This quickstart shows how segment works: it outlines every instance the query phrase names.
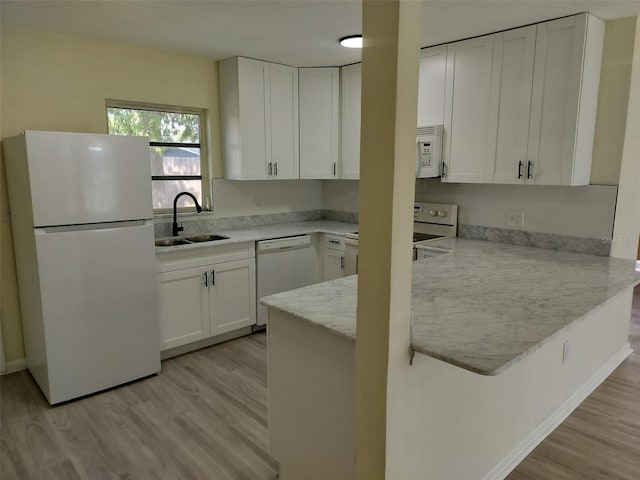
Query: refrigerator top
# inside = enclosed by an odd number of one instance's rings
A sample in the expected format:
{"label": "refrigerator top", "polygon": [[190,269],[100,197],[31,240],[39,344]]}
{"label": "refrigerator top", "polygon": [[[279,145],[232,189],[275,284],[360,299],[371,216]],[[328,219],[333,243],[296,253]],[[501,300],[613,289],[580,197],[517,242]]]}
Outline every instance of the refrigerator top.
{"label": "refrigerator top", "polygon": [[131,137],[95,134],[31,131],[26,131],[24,137],[26,158],[18,160],[28,165],[27,175],[33,210],[33,225],[37,227],[149,219],[153,216],[151,189],[151,172],[149,142],[147,137]]}

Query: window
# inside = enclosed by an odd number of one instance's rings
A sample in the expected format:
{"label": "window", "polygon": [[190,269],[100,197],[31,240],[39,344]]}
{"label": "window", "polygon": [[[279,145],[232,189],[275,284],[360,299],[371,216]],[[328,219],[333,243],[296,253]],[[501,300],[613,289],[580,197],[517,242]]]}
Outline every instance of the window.
{"label": "window", "polygon": [[[107,106],[108,130],[109,134],[118,135],[147,136],[150,141],[150,153],[153,206],[154,210],[159,211],[173,208],[173,200],[178,193],[185,191],[193,193],[204,208],[208,202],[208,194],[206,177],[203,172],[206,165],[202,137],[204,115],[202,110],[185,109],[108,101]],[[178,207],[193,207],[193,201],[184,195],[179,201]]]}

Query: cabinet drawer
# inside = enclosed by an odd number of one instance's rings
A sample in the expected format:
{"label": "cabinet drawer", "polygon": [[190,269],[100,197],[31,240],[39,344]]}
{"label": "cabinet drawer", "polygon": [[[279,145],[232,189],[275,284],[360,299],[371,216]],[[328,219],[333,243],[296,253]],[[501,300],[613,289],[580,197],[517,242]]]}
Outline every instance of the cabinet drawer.
{"label": "cabinet drawer", "polygon": [[178,249],[170,252],[158,254],[156,256],[158,263],[158,273],[197,267],[204,265],[246,259],[255,257],[255,242],[243,242],[233,244],[200,246],[182,250]]}

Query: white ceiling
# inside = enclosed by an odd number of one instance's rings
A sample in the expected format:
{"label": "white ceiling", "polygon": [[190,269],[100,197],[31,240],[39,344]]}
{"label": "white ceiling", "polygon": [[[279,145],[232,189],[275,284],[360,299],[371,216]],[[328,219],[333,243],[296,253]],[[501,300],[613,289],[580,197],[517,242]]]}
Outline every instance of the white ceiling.
{"label": "white ceiling", "polygon": [[[217,0],[201,1],[153,0],[63,1],[1,0],[1,19],[3,24],[16,24],[87,37],[199,55],[217,59],[240,55],[297,66],[336,66],[360,61],[360,52],[338,46],[337,41],[340,37],[361,32],[361,2],[357,0]],[[424,15],[423,46],[433,45],[576,13],[590,11],[605,20],[640,14],[640,1],[593,0],[440,0],[425,2]]]}

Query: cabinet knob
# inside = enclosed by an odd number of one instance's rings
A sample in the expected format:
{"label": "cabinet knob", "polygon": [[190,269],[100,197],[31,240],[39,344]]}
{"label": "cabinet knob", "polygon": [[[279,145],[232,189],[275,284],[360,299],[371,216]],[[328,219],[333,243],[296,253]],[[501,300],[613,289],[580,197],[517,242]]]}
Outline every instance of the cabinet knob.
{"label": "cabinet knob", "polygon": [[428,212],[429,216],[434,217],[439,213],[435,211],[437,210],[435,210],[432,209]]}

